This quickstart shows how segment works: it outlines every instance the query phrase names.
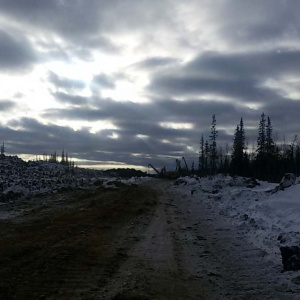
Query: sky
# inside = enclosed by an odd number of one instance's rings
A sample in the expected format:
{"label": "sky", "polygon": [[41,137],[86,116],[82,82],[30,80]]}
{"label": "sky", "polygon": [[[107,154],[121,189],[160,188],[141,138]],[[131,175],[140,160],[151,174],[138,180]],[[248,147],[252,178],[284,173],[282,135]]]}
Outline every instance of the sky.
{"label": "sky", "polygon": [[184,156],[189,164],[197,160],[201,135],[208,140],[213,113],[217,117],[218,147],[231,147],[234,131],[242,116],[244,121],[247,140],[250,148],[256,145],[259,120],[262,113],[271,118],[276,140],[292,141],[299,132],[300,92],[300,2],[296,0],[191,0],[187,1],[167,0],[84,0],[0,0],[0,140],[5,142],[7,155],[17,155],[25,159],[35,159],[37,155],[66,152],[81,166],[96,168],[132,167],[146,170],[149,162],[158,168],[165,166],[169,169],[175,169],[175,159]]}

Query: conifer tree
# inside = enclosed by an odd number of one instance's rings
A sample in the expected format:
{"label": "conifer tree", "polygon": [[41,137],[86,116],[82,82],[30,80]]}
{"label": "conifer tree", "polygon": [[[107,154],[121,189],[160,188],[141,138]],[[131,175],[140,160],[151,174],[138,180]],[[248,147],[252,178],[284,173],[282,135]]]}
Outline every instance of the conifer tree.
{"label": "conifer tree", "polygon": [[211,174],[215,174],[217,169],[217,156],[218,158],[217,149],[217,144],[216,139],[217,141],[218,132],[216,129],[216,122],[215,113],[212,117],[212,121],[210,139],[210,164]]}
{"label": "conifer tree", "polygon": [[247,172],[246,168],[247,164],[247,156],[245,152],[245,135],[243,119],[241,118],[239,125],[237,125],[236,130],[234,136],[233,147],[231,165],[231,173],[235,175],[239,175],[244,176]]}
{"label": "conifer tree", "polygon": [[204,152],[205,153],[204,158],[204,166],[203,171],[206,172],[207,172],[208,168],[208,165],[210,153],[210,149],[208,141],[206,139],[205,143]]}
{"label": "conifer tree", "polygon": [[271,120],[268,116],[266,121],[266,115],[263,113],[260,120],[258,133],[257,146],[256,150],[257,154],[254,163],[254,167],[255,173],[254,175],[260,179],[271,181],[277,180],[276,172],[278,169],[280,164],[278,148],[275,144],[273,138],[273,128],[271,122]]}
{"label": "conifer tree", "polygon": [[64,148],[62,151],[61,160],[61,164],[65,164],[65,157]]}
{"label": "conifer tree", "polygon": [[295,152],[295,170],[296,176],[299,176],[300,174],[300,148],[299,144],[297,144]]}
{"label": "conifer tree", "polygon": [[0,152],[1,156],[5,157],[3,156],[5,156],[5,148],[4,141],[1,147],[1,154]]}
{"label": "conifer tree", "polygon": [[205,156],[205,147],[203,134],[202,134],[200,142],[199,160],[198,165],[198,171],[200,172],[204,170]]}
{"label": "conifer tree", "polygon": [[5,150],[4,141],[1,147],[1,148],[0,152],[1,150],[0,154],[2,158],[3,157],[5,156]]}
{"label": "conifer tree", "polygon": [[257,142],[256,155],[254,163],[254,176],[260,179],[265,180],[266,180],[267,177],[266,172],[266,165],[265,167],[266,159],[266,122],[265,115],[263,112],[259,123],[258,134]]}
{"label": "conifer tree", "polygon": [[275,148],[275,144],[273,138],[273,129],[270,118],[268,117],[267,116],[266,132],[265,149],[267,154],[272,155],[274,154]]}
{"label": "conifer tree", "polygon": [[266,114],[262,113],[261,118],[259,125],[259,130],[257,142],[257,150],[256,150],[258,155],[262,155],[265,154],[266,150],[266,124],[265,115]]}

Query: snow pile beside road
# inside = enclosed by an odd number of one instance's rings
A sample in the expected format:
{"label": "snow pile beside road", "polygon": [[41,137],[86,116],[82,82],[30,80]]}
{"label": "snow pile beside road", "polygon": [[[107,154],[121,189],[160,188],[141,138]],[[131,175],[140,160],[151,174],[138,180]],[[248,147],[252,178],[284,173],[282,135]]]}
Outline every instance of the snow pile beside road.
{"label": "snow pile beside road", "polygon": [[279,247],[284,245],[291,246],[300,246],[300,185],[294,185],[284,190],[274,193],[270,192],[275,188],[276,184],[259,181],[255,181],[240,177],[232,178],[234,177],[218,175],[218,176],[204,178],[192,177],[183,177],[177,180],[174,185],[174,189],[180,190],[186,197],[190,195],[195,200],[193,204],[197,205],[198,201],[210,206],[220,214],[231,219],[237,228],[245,233],[257,247],[265,250],[266,254],[280,254]]}
{"label": "snow pile beside road", "polygon": [[93,187],[95,179],[96,180],[103,175],[101,171],[76,168],[60,164],[41,161],[33,161],[25,162],[16,156],[2,156],[0,158],[0,203],[6,203],[17,200],[26,199],[35,195],[40,195],[50,193],[56,193],[60,191],[77,188],[82,189]]}

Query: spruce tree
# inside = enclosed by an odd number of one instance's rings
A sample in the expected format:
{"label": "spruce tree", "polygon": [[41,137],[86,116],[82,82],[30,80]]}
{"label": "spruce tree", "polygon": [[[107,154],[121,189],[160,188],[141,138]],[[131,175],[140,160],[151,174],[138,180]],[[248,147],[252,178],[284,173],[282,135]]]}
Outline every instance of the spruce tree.
{"label": "spruce tree", "polygon": [[61,162],[59,163],[64,164],[65,164],[65,155],[64,150],[63,148],[61,158]]}
{"label": "spruce tree", "polygon": [[212,117],[212,121],[210,139],[210,164],[211,174],[215,174],[217,169],[217,160],[218,156],[217,151],[217,144],[216,139],[217,141],[218,132],[216,129],[216,122],[215,113]]}
{"label": "spruce tree", "polygon": [[297,144],[295,152],[295,170],[296,176],[299,176],[300,174],[300,148],[299,144]]}
{"label": "spruce tree", "polygon": [[200,142],[199,160],[198,165],[198,170],[199,172],[204,171],[205,157],[205,147],[203,134],[202,134]]}
{"label": "spruce tree", "polygon": [[257,142],[257,150],[256,150],[258,155],[262,155],[265,154],[266,150],[266,124],[265,115],[266,114],[262,113],[261,118],[259,125],[259,130]]}
{"label": "spruce tree", "polygon": [[4,141],[1,147],[1,157],[4,157],[5,155],[5,148]]}
{"label": "spruce tree", "polygon": [[247,164],[247,156],[245,152],[245,135],[243,119],[241,118],[239,125],[237,125],[234,137],[232,154],[231,167],[231,173],[234,175],[239,175],[244,176],[247,172],[246,168]]}
{"label": "spruce tree", "polygon": [[208,170],[208,166],[210,154],[210,149],[208,141],[206,139],[204,149],[204,165],[203,172],[206,173],[207,173]]}
{"label": "spruce tree", "polygon": [[243,120],[241,117],[240,124],[240,142],[243,152],[245,149],[245,139],[246,141],[244,126]]}
{"label": "spruce tree", "polygon": [[266,132],[265,149],[267,154],[272,155],[274,154],[275,148],[275,144],[273,138],[273,129],[270,118],[268,116],[267,121],[266,128]]}
{"label": "spruce tree", "polygon": [[271,120],[268,116],[266,122],[266,117],[263,112],[259,125],[257,144],[257,148],[256,150],[257,154],[254,163],[255,175],[260,179],[271,181],[276,180],[275,175],[275,171],[277,163],[278,165],[276,154],[276,147],[273,138],[273,128],[271,122]]}
{"label": "spruce tree", "polygon": [[232,153],[231,166],[231,174],[234,175],[240,175],[240,166],[242,163],[242,156],[241,152],[242,148],[240,142],[240,129],[239,125],[237,125],[234,136]]}

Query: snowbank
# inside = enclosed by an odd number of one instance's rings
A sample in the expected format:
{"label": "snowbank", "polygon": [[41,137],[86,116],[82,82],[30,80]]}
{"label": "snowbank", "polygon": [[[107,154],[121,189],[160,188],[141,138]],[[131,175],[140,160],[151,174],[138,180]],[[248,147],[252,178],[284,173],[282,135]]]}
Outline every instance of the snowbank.
{"label": "snowbank", "polygon": [[252,181],[246,178],[225,176],[218,175],[218,176],[204,178],[192,177],[183,177],[178,179],[172,187],[194,198],[196,204],[199,202],[210,205],[222,215],[229,218],[234,224],[247,235],[254,245],[264,250],[267,255],[275,254],[280,256],[279,247],[284,245],[291,246],[300,246],[300,185],[294,185],[284,190],[273,193],[276,184],[259,181]]}

